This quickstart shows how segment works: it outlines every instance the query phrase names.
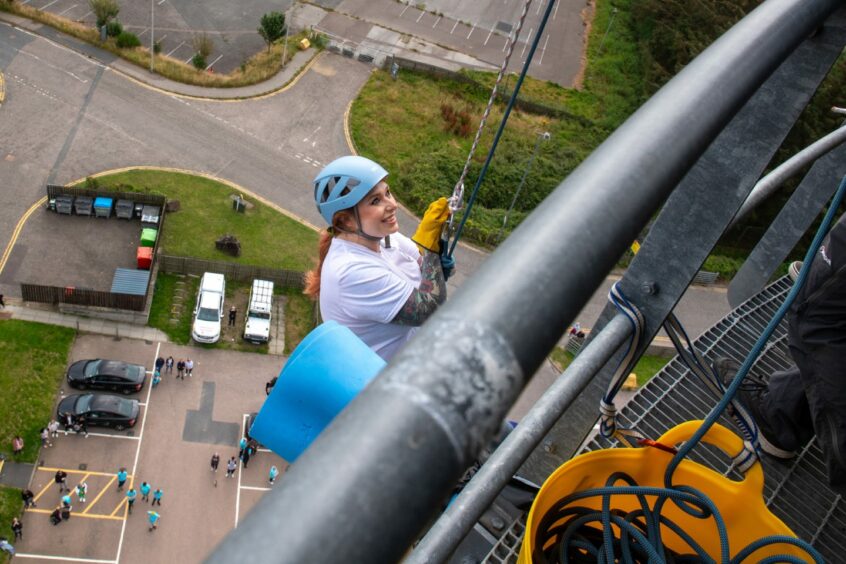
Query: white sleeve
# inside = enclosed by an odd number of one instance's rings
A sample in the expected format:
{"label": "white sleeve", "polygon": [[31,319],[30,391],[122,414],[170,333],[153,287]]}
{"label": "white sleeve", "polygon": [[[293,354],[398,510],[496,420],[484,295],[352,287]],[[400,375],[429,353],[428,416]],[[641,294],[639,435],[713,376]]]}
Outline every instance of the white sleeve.
{"label": "white sleeve", "polygon": [[386,267],[376,263],[363,263],[359,262],[348,265],[340,275],[339,279],[341,288],[339,295],[341,308],[352,318],[382,323],[390,323],[404,305],[415,288],[413,284]]}

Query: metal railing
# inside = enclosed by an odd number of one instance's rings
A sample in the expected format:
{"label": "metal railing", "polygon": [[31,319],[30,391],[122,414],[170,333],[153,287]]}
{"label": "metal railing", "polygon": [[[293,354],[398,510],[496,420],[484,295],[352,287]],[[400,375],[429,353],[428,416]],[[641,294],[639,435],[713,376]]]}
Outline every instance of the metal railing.
{"label": "metal railing", "polygon": [[834,0],[769,0],[726,33],[669,82],[578,167],[514,232],[480,269],[298,459],[281,482],[258,503],[242,523],[209,557],[209,561],[313,562],[340,559],[351,562],[390,562],[400,559],[436,513],[462,473],[494,435],[521,390],[636,235],[732,117],[789,53],[841,3]]}

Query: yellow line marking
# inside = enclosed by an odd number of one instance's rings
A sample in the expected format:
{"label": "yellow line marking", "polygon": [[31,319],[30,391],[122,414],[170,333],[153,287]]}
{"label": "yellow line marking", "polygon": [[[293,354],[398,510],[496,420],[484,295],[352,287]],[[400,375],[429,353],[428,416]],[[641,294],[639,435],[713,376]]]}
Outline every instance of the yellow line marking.
{"label": "yellow line marking", "polygon": [[126,508],[124,514],[122,518],[125,518],[128,510],[128,500],[129,499],[124,496],[112,513],[109,516],[114,517],[117,512],[122,508]]}
{"label": "yellow line marking", "polygon": [[5,460],[0,459],[0,474],[2,474],[2,470],[5,463]]}
{"label": "yellow line marking", "polygon": [[5,87],[4,76],[2,72],[0,72],[0,103],[1,105],[4,101],[5,97]]}
{"label": "yellow line marking", "polygon": [[44,487],[33,499],[34,502],[37,502],[39,499],[47,490],[49,488],[56,482],[52,481],[49,481]]}
{"label": "yellow line marking", "polygon": [[89,510],[93,507],[102,496],[107,491],[111,488],[111,485],[116,481],[116,477],[117,476],[113,475],[108,483],[98,494],[92,501],[90,505],[87,506],[85,510],[82,511],[81,515],[87,514]]}
{"label": "yellow line marking", "polygon": [[44,205],[47,201],[47,196],[44,196],[31,206],[22,216],[16,225],[11,238],[0,260],[0,273],[1,275],[8,259],[24,225],[27,220],[35,210]]}
{"label": "yellow line marking", "polygon": [[68,183],[67,186],[72,186],[83,183],[88,178],[97,178],[109,175],[138,170],[146,170],[179,173],[201,177],[221,183],[249,197],[294,220],[315,231],[319,231],[322,229],[307,220],[283,208],[246,188],[226,179],[207,173],[184,169],[165,167],[161,167],[138,165],[102,171]]}
{"label": "yellow line marking", "polygon": [[61,470],[65,471],[69,474],[83,474],[87,477],[92,475],[97,476],[109,476],[116,477],[116,473],[110,472],[102,472],[83,470],[76,470],[61,468],[43,467],[36,469],[40,471],[55,472]]}
{"label": "yellow line marking", "polygon": [[[79,513],[71,512],[72,517],[80,517],[96,519],[116,520],[120,521],[125,520],[121,517],[114,517],[101,514],[91,514]],[[51,514],[52,510],[43,509],[39,509],[29,509],[25,512],[30,513],[34,513]]]}

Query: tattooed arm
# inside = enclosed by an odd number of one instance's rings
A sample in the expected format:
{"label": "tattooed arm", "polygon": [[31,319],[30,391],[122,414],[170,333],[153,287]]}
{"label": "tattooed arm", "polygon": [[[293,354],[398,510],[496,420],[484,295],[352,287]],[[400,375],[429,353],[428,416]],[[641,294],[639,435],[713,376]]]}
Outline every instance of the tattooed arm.
{"label": "tattooed arm", "polygon": [[421,268],[422,280],[420,286],[412,292],[402,308],[393,319],[392,323],[411,326],[419,326],[434,313],[438,306],[446,300],[446,284],[443,273],[439,254],[428,251],[424,251],[422,258]]}

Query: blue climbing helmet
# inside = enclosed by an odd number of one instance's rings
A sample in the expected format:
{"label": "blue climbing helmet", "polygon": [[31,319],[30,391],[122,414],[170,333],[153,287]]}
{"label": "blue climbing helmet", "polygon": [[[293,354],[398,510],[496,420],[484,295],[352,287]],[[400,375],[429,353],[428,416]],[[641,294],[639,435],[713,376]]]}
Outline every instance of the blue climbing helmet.
{"label": "blue climbing helmet", "polygon": [[334,214],[338,211],[354,207],[381,181],[388,176],[388,172],[381,166],[372,160],[359,156],[345,156],[336,159],[322,169],[314,180],[314,196],[318,211],[330,227]]}

